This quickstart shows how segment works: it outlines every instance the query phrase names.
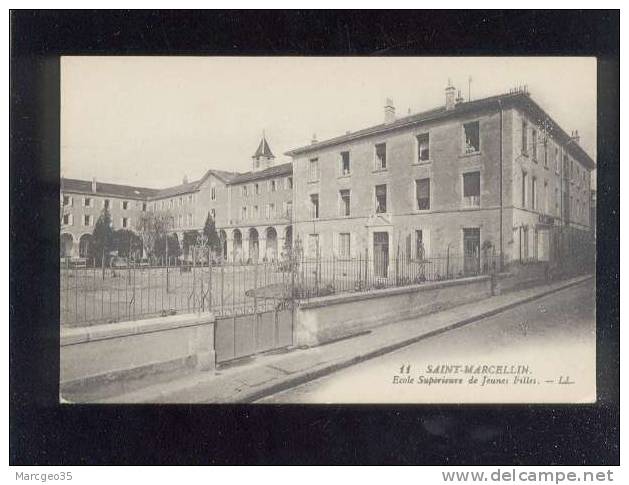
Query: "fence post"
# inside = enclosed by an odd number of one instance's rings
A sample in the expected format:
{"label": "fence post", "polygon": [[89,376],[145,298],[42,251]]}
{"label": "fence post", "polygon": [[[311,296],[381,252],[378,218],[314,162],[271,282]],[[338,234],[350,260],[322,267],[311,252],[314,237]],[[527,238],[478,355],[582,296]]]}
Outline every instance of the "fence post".
{"label": "fence post", "polygon": [[221,314],[225,313],[224,312],[224,267],[226,262],[224,260],[221,264],[221,290],[220,294],[221,304]]}
{"label": "fence post", "polygon": [[[365,265],[364,269],[365,279],[365,288],[367,287],[368,283],[368,249],[366,246],[365,251]],[[374,260],[374,265],[375,263],[375,258]]]}
{"label": "fence post", "polygon": [[395,285],[399,287],[399,242],[398,242],[396,250],[396,254],[395,275]]}

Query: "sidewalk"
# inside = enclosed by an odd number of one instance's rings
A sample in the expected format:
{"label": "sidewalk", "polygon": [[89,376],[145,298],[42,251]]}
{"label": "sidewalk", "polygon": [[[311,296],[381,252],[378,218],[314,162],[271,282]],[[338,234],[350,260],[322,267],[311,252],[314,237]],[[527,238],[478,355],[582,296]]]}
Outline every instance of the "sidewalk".
{"label": "sidewalk", "polygon": [[[242,363],[208,372],[194,372],[163,382],[127,393],[95,401],[102,403],[203,403],[252,402],[280,391],[326,375],[340,369],[395,350],[436,334],[491,316],[516,306],[588,280],[594,276],[581,276],[554,283],[496,296],[477,302],[460,306],[437,313],[384,325],[351,338],[307,349],[296,349],[282,353],[260,355]],[[85,402],[80,397],[73,396],[73,402]]]}

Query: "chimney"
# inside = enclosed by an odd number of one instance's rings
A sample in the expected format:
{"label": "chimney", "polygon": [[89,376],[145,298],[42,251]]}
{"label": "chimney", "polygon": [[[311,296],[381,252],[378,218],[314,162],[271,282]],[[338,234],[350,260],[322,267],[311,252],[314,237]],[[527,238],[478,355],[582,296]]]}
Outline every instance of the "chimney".
{"label": "chimney", "polygon": [[96,193],[96,179],[94,178],[92,178],[91,189],[93,193]]}
{"label": "chimney", "polygon": [[446,110],[451,110],[455,108],[455,94],[456,90],[454,86],[453,87],[450,79],[448,79],[448,85],[445,90],[446,99],[446,103],[445,106]]}
{"label": "chimney", "polygon": [[395,108],[393,104],[393,102],[391,98],[387,98],[386,101],[384,109],[384,123],[387,124],[391,123],[396,120],[395,119]]}
{"label": "chimney", "polygon": [[456,100],[455,100],[457,105],[465,101],[462,95],[460,90],[458,90],[458,92]]}
{"label": "chimney", "polygon": [[311,144],[315,144],[319,142],[318,141],[315,133],[313,133],[311,141]]}
{"label": "chimney", "polygon": [[580,136],[578,132],[578,130],[574,130],[572,133],[571,137],[574,142],[578,144],[579,144],[580,140]]}
{"label": "chimney", "polygon": [[184,173],[183,180],[183,184],[188,184],[188,176],[185,174]]}

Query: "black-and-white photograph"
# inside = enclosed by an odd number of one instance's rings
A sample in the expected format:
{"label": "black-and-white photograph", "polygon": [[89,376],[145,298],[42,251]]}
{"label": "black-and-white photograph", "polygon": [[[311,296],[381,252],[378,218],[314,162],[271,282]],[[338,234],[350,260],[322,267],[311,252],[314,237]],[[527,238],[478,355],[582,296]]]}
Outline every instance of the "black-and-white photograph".
{"label": "black-and-white photograph", "polygon": [[594,57],[219,57],[65,56],[61,58],[59,238],[60,403],[80,403],[591,403],[596,401],[596,251],[597,63]]}

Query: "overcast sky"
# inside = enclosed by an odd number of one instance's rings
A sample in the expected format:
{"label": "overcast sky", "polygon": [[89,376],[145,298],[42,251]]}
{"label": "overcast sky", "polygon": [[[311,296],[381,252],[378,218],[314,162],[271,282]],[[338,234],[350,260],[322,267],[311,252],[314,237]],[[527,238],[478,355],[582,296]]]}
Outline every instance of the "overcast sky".
{"label": "overcast sky", "polygon": [[193,181],[210,168],[237,171],[251,170],[251,158],[264,130],[278,162],[288,161],[283,152],[309,143],[314,132],[321,140],[383,122],[384,99],[392,97],[399,117],[444,104],[444,91],[449,77],[467,100],[468,94],[468,77],[472,76],[471,99],[507,92],[513,86],[527,84],[532,97],[568,132],[578,129],[584,149],[596,160],[596,58],[393,58],[199,57],[63,57],[61,68],[61,171],[65,177],[89,179],[151,187],[163,187],[179,184],[185,174]]}

